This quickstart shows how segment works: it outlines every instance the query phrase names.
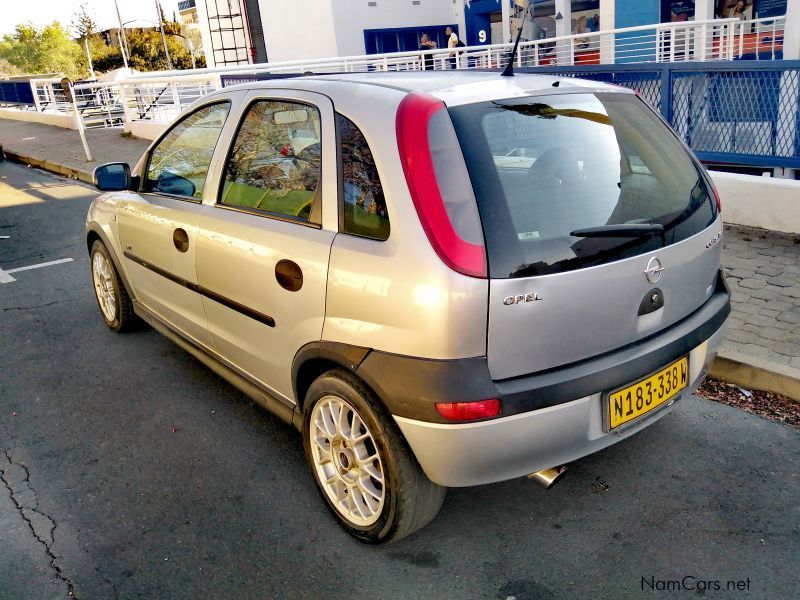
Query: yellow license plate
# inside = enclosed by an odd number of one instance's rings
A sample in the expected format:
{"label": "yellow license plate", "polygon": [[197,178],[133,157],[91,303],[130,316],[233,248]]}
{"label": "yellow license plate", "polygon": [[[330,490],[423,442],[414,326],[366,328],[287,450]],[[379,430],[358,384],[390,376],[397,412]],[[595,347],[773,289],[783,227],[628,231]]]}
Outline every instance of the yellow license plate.
{"label": "yellow license plate", "polygon": [[612,392],[608,396],[607,428],[610,430],[635,419],[653,410],[668,401],[688,385],[688,357],[683,357],[670,365],[650,376],[625,388]]}

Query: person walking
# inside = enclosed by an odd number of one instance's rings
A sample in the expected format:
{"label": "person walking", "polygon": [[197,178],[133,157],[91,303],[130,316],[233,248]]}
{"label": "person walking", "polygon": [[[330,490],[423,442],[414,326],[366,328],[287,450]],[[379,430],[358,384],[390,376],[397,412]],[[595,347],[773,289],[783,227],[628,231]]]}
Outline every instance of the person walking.
{"label": "person walking", "polygon": [[449,55],[450,69],[457,69],[457,57],[458,53],[455,49],[465,45],[461,42],[460,42],[457,35],[450,26],[446,26],[445,32],[448,42],[448,48],[454,49]]}
{"label": "person walking", "polygon": [[423,70],[434,70],[434,59],[432,53],[426,51],[432,50],[437,48],[436,42],[430,40],[427,33],[423,32],[420,38],[420,43],[419,50],[423,52],[421,57],[422,59]]}

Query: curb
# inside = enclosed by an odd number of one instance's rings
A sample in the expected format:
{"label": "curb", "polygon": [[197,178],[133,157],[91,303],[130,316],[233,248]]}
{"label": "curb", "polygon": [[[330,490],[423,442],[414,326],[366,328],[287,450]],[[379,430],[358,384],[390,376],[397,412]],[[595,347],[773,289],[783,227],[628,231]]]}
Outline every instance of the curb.
{"label": "curb", "polygon": [[46,160],[41,159],[20,154],[3,147],[3,153],[7,159],[43,169],[51,172],[90,184],[94,185],[93,172],[82,170],[69,167]]}
{"label": "curb", "polygon": [[747,388],[776,393],[800,402],[800,369],[791,367],[723,348],[719,353],[708,373],[712,377]]}

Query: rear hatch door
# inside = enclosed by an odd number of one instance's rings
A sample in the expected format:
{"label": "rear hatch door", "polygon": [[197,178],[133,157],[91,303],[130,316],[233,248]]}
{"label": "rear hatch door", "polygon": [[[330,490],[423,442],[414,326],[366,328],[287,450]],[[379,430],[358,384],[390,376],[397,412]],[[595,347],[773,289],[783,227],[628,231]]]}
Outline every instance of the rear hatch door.
{"label": "rear hatch door", "polygon": [[667,328],[699,308],[712,294],[719,268],[721,227],[716,200],[707,175],[665,124],[633,94],[618,92],[589,93],[584,92],[533,96],[452,107],[450,112],[474,188],[486,240],[490,281],[487,355],[493,379],[505,379],[573,363],[617,349]]}

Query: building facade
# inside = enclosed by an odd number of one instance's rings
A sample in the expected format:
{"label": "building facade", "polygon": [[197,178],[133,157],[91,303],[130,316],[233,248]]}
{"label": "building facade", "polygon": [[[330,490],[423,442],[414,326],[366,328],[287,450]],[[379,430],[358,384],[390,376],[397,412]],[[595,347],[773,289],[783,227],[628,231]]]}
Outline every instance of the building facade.
{"label": "building facade", "polygon": [[516,33],[531,2],[534,6],[534,20],[524,23],[523,38],[529,40],[664,22],[736,17],[744,20],[786,14],[788,0],[195,0],[199,25],[208,66],[216,66],[285,61],[418,50],[421,33],[426,33],[441,46],[446,44],[444,29],[450,25],[466,45],[473,46],[509,42]]}

